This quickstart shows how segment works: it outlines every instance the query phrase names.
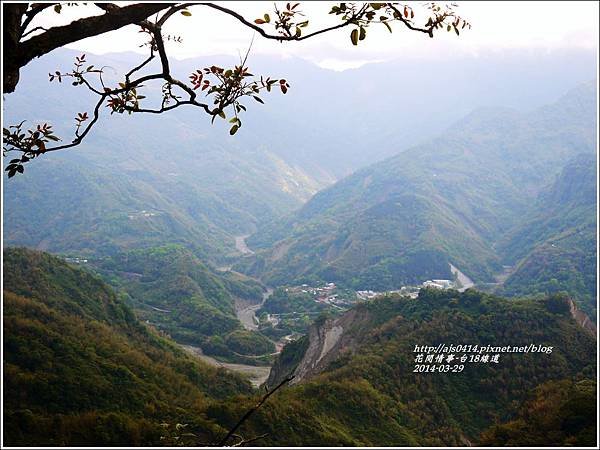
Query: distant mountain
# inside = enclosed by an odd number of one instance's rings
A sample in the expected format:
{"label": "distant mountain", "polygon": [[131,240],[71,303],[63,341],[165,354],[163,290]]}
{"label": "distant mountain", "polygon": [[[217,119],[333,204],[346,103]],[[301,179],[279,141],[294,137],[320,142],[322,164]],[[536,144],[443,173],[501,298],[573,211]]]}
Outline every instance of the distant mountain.
{"label": "distant mountain", "polygon": [[[4,240],[7,245],[24,245],[48,251],[73,254],[77,256],[110,255],[131,249],[149,247],[167,243],[184,244],[205,258],[218,259],[235,253],[233,236],[247,234],[255,229],[258,224],[299,207],[320,185],[297,169],[288,166],[274,155],[267,152],[240,152],[224,149],[216,142],[206,144],[193,130],[188,130],[188,137],[173,149],[168,135],[150,142],[143,139],[119,138],[117,144],[107,135],[96,137],[96,145],[87,152],[49,155],[32,164],[23,177],[11,179],[4,192]],[[155,118],[148,118],[151,122],[135,126],[156,127]]]}
{"label": "distant mountain", "polygon": [[[212,127],[207,117],[195,109],[182,109],[158,116],[110,116],[104,107],[101,120],[82,146],[57,154],[48,154],[29,165],[25,175],[5,182],[5,243],[76,255],[110,255],[137,248],[173,243],[188,246],[204,259],[222,260],[234,254],[234,236],[249,234],[269,222],[291,213],[319,190],[355,170],[395,154],[429,138],[475,108],[496,105],[527,110],[549,101],[553,94],[595,76],[595,53],[575,50],[545,53],[515,51],[455,60],[403,60],[371,65],[340,73],[325,70],[303,60],[252,56],[249,64],[254,73],[285,77],[293,85],[288,94],[268,94],[265,106],[252,103],[237,136],[228,136],[226,122],[218,120]],[[60,137],[68,141],[73,131],[74,113],[88,111],[94,100],[86,90],[66,83],[49,85],[47,73],[70,68],[78,51],[61,49],[35,60],[23,69],[18,89],[4,99],[4,123],[51,121]],[[142,60],[139,54],[86,55],[89,63],[105,69],[108,83]],[[213,64],[232,65],[236,59],[216,56],[172,62],[173,71],[182,79],[198,68]],[[150,84],[147,102],[159,95],[161,86]]]}
{"label": "distant mountain", "polygon": [[[292,280],[327,280],[358,288],[391,289],[407,283],[421,282],[430,277],[450,278],[449,262],[478,282],[492,281],[492,275],[500,269],[501,258],[493,246],[529,211],[536,196],[574,155],[595,152],[596,115],[595,84],[590,82],[571,91],[557,102],[529,114],[503,109],[484,109],[475,111],[435,140],[405,151],[394,157],[359,171],[314,196],[303,208],[287,217],[263,227],[247,241],[259,253],[240,262],[238,268],[274,284],[283,284]],[[589,177],[581,181],[594,184]]]}
{"label": "distant mountain", "polygon": [[594,154],[581,154],[569,162],[548,189],[541,192],[537,202],[528,216],[505,239],[498,248],[505,257],[507,263],[516,265],[515,271],[504,283],[504,294],[517,295],[566,291],[582,302],[583,308],[594,317],[596,313],[597,271],[596,259],[597,229],[597,183],[596,174],[597,160]]}
{"label": "distant mountain", "polygon": [[[160,424],[167,423],[173,426],[184,419],[188,410],[207,403],[211,399],[252,392],[249,383],[240,377],[201,363],[187,355],[173,343],[138,321],[130,307],[105,284],[87,272],[70,266],[58,258],[36,251],[10,248],[3,252],[3,294],[4,444],[12,446],[68,445],[73,446],[106,445],[161,445],[161,436],[169,432]],[[213,427],[206,422],[207,431]]]}
{"label": "distant mountain", "polygon": [[[555,403],[544,406],[547,414],[539,425],[554,432],[535,444],[572,442],[582,446],[595,444],[596,424],[589,412],[595,401],[596,340],[594,335],[579,325],[572,316],[570,299],[558,296],[541,300],[503,299],[471,290],[464,293],[426,289],[415,299],[388,296],[357,306],[340,317],[318,322],[302,340],[286,346],[270,375],[270,386],[289,374],[295,374],[293,385],[272,399],[268,409],[259,410],[244,432],[253,435],[268,433],[264,445],[391,446],[471,446],[480,443],[480,435],[490,427],[523,417],[522,405],[542,390],[554,384],[567,388],[576,382],[581,389],[552,390],[552,397],[569,407],[559,408]],[[497,347],[538,345],[545,347],[543,352],[466,351],[443,349],[432,356],[442,358],[444,362],[426,362],[422,347],[450,344]],[[252,403],[244,400],[237,408],[227,404],[211,408],[211,417],[234,417]],[[506,431],[515,432],[509,445],[522,446],[537,439],[540,430],[530,434],[511,427]],[[502,428],[495,433],[495,440],[503,440]],[[493,355],[499,355],[497,364],[490,359]],[[545,424],[549,422],[561,424],[553,428]],[[420,353],[424,363],[417,363]],[[488,431],[486,441],[493,440]]]}

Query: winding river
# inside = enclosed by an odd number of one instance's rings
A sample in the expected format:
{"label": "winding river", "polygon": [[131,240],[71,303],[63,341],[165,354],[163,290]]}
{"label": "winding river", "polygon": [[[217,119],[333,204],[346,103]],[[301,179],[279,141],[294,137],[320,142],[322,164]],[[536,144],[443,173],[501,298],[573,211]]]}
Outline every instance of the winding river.
{"label": "winding river", "polygon": [[261,308],[266,300],[273,292],[273,288],[268,288],[266,292],[263,294],[261,303],[255,304],[249,304],[246,302],[240,301],[236,301],[235,306],[236,310],[236,314],[238,318],[243,325],[247,330],[258,330],[258,320],[256,317],[256,311]]}

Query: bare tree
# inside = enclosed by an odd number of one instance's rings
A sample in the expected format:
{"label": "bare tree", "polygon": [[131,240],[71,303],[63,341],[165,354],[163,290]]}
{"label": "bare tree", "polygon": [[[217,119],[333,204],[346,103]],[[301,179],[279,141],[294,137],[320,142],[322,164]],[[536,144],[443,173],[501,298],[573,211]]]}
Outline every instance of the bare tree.
{"label": "bare tree", "polygon": [[[341,21],[334,25],[308,33],[309,21],[302,12],[299,3],[288,3],[283,7],[275,6],[273,12],[251,21],[229,8],[216,3],[143,3],[121,6],[111,3],[92,3],[105,14],[78,19],[67,25],[48,28],[30,26],[34,18],[51,7],[58,14],[64,6],[59,3],[3,3],[4,64],[3,83],[4,93],[12,93],[19,84],[19,71],[34,59],[72,42],[116,30],[128,25],[137,25],[147,36],[148,56],[138,65],[129,70],[118,85],[108,86],[102,76],[103,70],[87,64],[85,55],[78,57],[72,71],[49,74],[49,80],[61,82],[67,78],[76,86],[83,86],[96,95],[97,100],[91,112],[80,112],[75,119],[74,136],[69,143],[57,144],[61,139],[55,135],[51,125],[44,123],[30,128],[24,127],[24,122],[3,129],[3,156],[15,152],[20,156],[11,160],[5,169],[10,177],[24,171],[23,164],[47,152],[71,148],[80,144],[99,120],[102,106],[108,106],[111,113],[143,113],[160,114],[186,105],[196,107],[208,114],[213,121],[218,117],[226,119],[229,112],[230,134],[235,134],[242,124],[240,114],[247,109],[239,100],[250,97],[262,104],[261,94],[276,89],[285,94],[290,87],[287,80],[253,76],[247,66],[247,56],[231,69],[214,66],[196,69],[185,82],[175,77],[171,70],[164,40],[180,41],[180,37],[163,34],[163,27],[172,16],[178,13],[190,17],[195,9],[210,8],[235,18],[243,26],[253,29],[263,38],[279,41],[300,41],[341,28],[351,28],[350,39],[353,46],[364,40],[369,26],[380,23],[392,33],[392,25],[397,23],[409,30],[433,37],[435,31],[442,30],[458,33],[471,25],[455,13],[455,5],[440,6],[435,3],[428,3],[423,7],[428,13],[423,25],[416,25],[415,12],[411,6],[398,3],[341,3],[334,5],[329,13]],[[140,93],[146,82],[162,81],[162,98],[159,105],[143,106],[141,101],[147,97]],[[160,62],[160,70],[154,73],[139,75],[157,56]]]}

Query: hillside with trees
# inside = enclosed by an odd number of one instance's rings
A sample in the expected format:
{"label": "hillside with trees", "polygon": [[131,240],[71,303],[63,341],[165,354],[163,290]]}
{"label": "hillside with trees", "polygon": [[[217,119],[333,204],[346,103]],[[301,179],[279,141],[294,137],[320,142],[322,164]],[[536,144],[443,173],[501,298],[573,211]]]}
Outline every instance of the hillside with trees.
{"label": "hillside with trees", "polygon": [[[282,370],[281,375],[295,374],[294,385],[279,393],[266,409],[257,411],[255,418],[244,425],[242,432],[249,434],[269,433],[264,445],[427,446],[493,445],[508,442],[512,445],[538,445],[544,430],[553,431],[551,442],[593,445],[596,431],[589,409],[595,400],[596,357],[595,336],[577,324],[570,313],[568,298],[558,296],[535,300],[508,300],[471,290],[464,292],[431,290],[421,291],[418,299],[389,296],[356,307],[341,318],[315,325],[315,329],[342,328],[337,343],[323,350],[325,365],[315,364],[319,351],[306,367],[316,367],[307,375],[297,368],[310,353],[311,343],[303,342],[287,347],[275,367]],[[460,362],[461,352],[452,352],[457,359],[447,364],[450,368],[464,363],[463,371],[438,373],[415,372],[417,368],[415,346],[446,344],[450,343],[496,347],[536,345],[545,347],[546,351],[535,353],[500,353],[498,361]],[[251,403],[243,401],[236,405],[218,402],[209,408],[209,416],[229,424]],[[542,403],[543,412],[531,402],[541,403],[547,392],[551,397],[548,404]],[[536,416],[534,422],[523,422],[523,417]],[[495,423],[506,424],[489,431]],[[527,434],[539,424],[534,435]],[[275,376],[269,381],[276,383],[280,378]]]}
{"label": "hillside with trees", "polygon": [[568,162],[551,186],[541,192],[535,205],[530,213],[505,240],[499,248],[504,255],[507,264],[516,265],[515,270],[503,285],[503,293],[509,295],[519,295],[565,291],[576,298],[582,306],[592,317],[596,317],[596,291],[597,287],[596,258],[596,228],[597,186],[595,169],[597,161],[593,154],[581,154]]}
{"label": "hillside with trees", "polygon": [[391,447],[598,447],[598,20],[598,2],[564,4],[396,2],[198,2],[2,2],[3,152],[2,447],[23,448]]}
{"label": "hillside with trees", "polygon": [[263,355],[274,352],[274,345],[269,339],[257,332],[245,330],[236,315],[235,302],[241,300],[251,303],[260,303],[265,289],[259,282],[249,279],[241,279],[231,272],[218,272],[210,268],[197,258],[191,250],[174,244],[122,253],[93,261],[90,268],[98,273],[126,298],[141,320],[151,324],[179,343],[202,348],[205,353],[239,360],[245,356]]}
{"label": "hillside with trees", "polygon": [[[477,282],[493,282],[495,273],[500,272],[502,258],[495,246],[531,209],[536,197],[572,158],[580,153],[593,154],[595,143],[596,108],[594,83],[587,83],[569,92],[555,103],[528,114],[496,109],[479,110],[463,119],[437,139],[405,151],[392,158],[359,171],[317,194],[302,208],[288,217],[265,226],[247,240],[258,253],[244,259],[237,268],[274,284],[289,281],[332,281],[356,288],[396,289],[403,284],[421,282],[429,278],[451,278],[448,262],[454,265]],[[589,177],[581,182],[586,184],[586,192],[594,188]],[[562,214],[554,220],[564,220]]]}
{"label": "hillside with trees", "polygon": [[[30,445],[158,445],[167,431],[160,425],[167,422],[171,426],[198,416],[193,411],[206,405],[210,399],[223,399],[252,391],[249,382],[226,371],[209,366],[189,356],[171,341],[138,320],[130,307],[99,279],[48,254],[22,249],[4,250],[3,326],[4,330],[3,362],[4,366],[4,443],[11,446]],[[205,430],[213,430],[214,426],[205,422]]]}
{"label": "hillside with trees", "polygon": [[[219,118],[213,125],[198,119],[198,111],[181,109],[162,115],[108,115],[79,148],[48,153],[28,166],[27,179],[15,175],[5,186],[4,240],[7,245],[21,245],[73,256],[113,255],[120,252],[170,243],[184,245],[204,260],[227,261],[236,254],[233,237],[248,234],[297,210],[317,192],[354,171],[398,153],[443,132],[451,124],[481,105],[506,105],[523,111],[551,101],[553,96],[594,75],[595,55],[575,51],[536,55],[516,51],[506,55],[489,55],[483,60],[467,57],[454,62],[447,81],[456,87],[440,97],[436,78],[430,75],[449,68],[446,61],[429,61],[423,67],[410,59],[370,65],[339,73],[325,70],[299,58],[281,59],[251,54],[252,66],[261,72],[284,72],[292,87],[285,96],[269,96],[265,104],[253,109],[236,136],[228,136],[226,122]],[[35,121],[51,116],[56,134],[65,135],[72,131],[73,111],[84,111],[94,96],[68,83],[48,84],[48,73],[71,66],[80,52],[60,48],[51,54],[30,62],[21,72],[19,88],[5,98],[5,123],[18,123],[25,117]],[[86,54],[87,64],[110,67],[120,74],[139,61],[139,54],[111,53],[103,55]],[[522,76],[508,89],[489,90],[479,85],[480,79],[499,86],[518,68]],[[178,73],[193,72],[203,59],[172,60],[171,68]],[[387,73],[398,73],[400,83],[412,89],[399,91],[387,89]],[[215,57],[212,61],[223,68],[236,62],[233,58]],[[353,89],[365,79],[372,80],[367,91]],[[297,116],[303,118],[302,138],[295,138],[300,131],[296,125]],[[104,77],[115,82],[119,81],[111,69]],[[499,67],[495,73],[489,73],[488,66]],[[302,83],[307,77],[315,83]],[[151,91],[158,96],[158,86]],[[435,111],[428,107],[435,101]],[[352,126],[359,119],[361,126]]]}

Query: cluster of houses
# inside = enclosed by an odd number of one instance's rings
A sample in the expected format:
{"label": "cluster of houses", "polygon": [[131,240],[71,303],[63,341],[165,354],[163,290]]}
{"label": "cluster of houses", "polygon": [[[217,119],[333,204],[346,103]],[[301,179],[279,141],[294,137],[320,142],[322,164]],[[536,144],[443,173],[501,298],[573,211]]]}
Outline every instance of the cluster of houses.
{"label": "cluster of houses", "polygon": [[356,294],[359,299],[364,301],[372,299],[379,296],[391,294],[397,294],[410,297],[411,298],[417,298],[420,290],[422,288],[450,289],[455,287],[455,283],[453,281],[445,279],[435,279],[433,280],[428,280],[422,283],[421,286],[404,286],[397,290],[394,290],[382,292],[367,290],[357,291]]}
{"label": "cluster of houses", "polygon": [[311,287],[306,284],[303,284],[298,287],[290,287],[285,289],[286,292],[295,293],[307,293],[313,295],[316,302],[329,304],[335,306],[345,305],[349,304],[349,300],[340,298],[338,293],[333,293],[336,291],[336,287],[335,283],[330,282],[321,287]]}
{"label": "cluster of houses", "polygon": [[[396,294],[416,299],[421,288],[450,289],[455,287],[455,283],[451,280],[443,279],[434,279],[425,281],[420,286],[404,286],[397,290],[393,290],[381,292],[370,290],[362,290],[356,291],[356,298],[349,299],[341,297],[336,291],[336,287],[335,283],[327,283],[321,287],[312,287],[306,284],[299,286],[285,288],[285,292],[298,294],[300,293],[313,295],[314,302],[323,303],[340,308],[351,305],[357,301],[367,301],[383,295]],[[267,316],[267,320],[275,325],[279,322],[279,315],[271,314]]]}
{"label": "cluster of houses", "polygon": [[84,264],[88,262],[88,259],[85,259],[77,257],[65,257],[64,259],[67,263],[78,264]]}
{"label": "cluster of houses", "polygon": [[435,279],[433,280],[428,280],[422,283],[423,288],[424,287],[428,287],[440,289],[449,289],[454,287],[454,282],[450,280],[442,279]]}
{"label": "cluster of houses", "polygon": [[135,219],[141,217],[152,217],[158,215],[154,212],[144,210],[141,211],[133,214],[129,214],[128,217],[130,219]]}

